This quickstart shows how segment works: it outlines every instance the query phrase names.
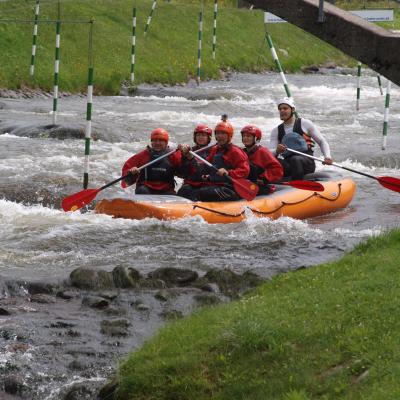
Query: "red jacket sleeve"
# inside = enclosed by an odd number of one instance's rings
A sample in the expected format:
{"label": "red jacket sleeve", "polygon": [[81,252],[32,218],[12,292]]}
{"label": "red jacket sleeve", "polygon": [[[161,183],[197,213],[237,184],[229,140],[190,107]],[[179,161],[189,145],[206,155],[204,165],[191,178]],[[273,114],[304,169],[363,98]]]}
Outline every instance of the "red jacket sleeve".
{"label": "red jacket sleeve", "polygon": [[261,147],[256,153],[256,159],[253,161],[256,165],[264,169],[264,172],[258,177],[262,179],[264,177],[267,181],[272,182],[280,181],[284,174],[282,166],[273,154],[265,147]]}
{"label": "red jacket sleeve", "polygon": [[[146,163],[150,161],[150,155],[147,149],[144,150],[134,155],[127,160],[123,166],[122,171],[122,175],[126,175],[128,172],[128,170],[134,167],[139,167],[146,164]],[[124,189],[128,186],[124,180],[121,181],[121,185]]]}
{"label": "red jacket sleeve", "polygon": [[249,175],[250,169],[248,158],[245,152],[237,146],[233,145],[223,157],[228,165],[232,165],[233,168],[228,171],[229,175],[234,179],[239,178],[245,178]]}

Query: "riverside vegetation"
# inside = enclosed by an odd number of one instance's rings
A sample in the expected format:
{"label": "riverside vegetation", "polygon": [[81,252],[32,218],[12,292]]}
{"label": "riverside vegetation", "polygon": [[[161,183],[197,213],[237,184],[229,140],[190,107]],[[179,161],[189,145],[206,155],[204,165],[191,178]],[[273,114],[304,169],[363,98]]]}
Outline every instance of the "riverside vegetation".
{"label": "riverside vegetation", "polygon": [[198,312],[186,319],[169,325],[139,351],[133,354],[122,363],[118,376],[118,389],[114,398],[119,400],[150,399],[273,399],[296,400],[325,399],[398,399],[400,395],[398,360],[400,353],[398,338],[400,322],[396,315],[400,305],[400,285],[397,278],[400,235],[400,230],[395,230],[359,245],[351,252],[338,261],[277,276],[238,301]]}
{"label": "riverside vegetation", "polygon": [[[152,4],[151,0],[137,1],[137,32],[135,84],[160,82],[166,84],[185,82],[196,74],[199,1],[175,0],[158,2],[148,34],[144,36],[144,27]],[[235,1],[220,1],[217,26],[217,46],[216,61],[212,57],[213,1],[205,1],[202,65],[202,79],[221,77],[221,72],[230,70],[256,72],[275,69],[266,41],[262,10],[237,9]],[[128,82],[130,75],[132,20],[132,0],[77,0],[61,2],[61,19],[72,21],[94,19],[93,45],[95,74],[94,85],[96,94],[118,94],[123,81]],[[0,73],[0,86],[15,89],[30,87],[52,90],[53,80],[55,44],[55,24],[40,24],[38,30],[35,74],[33,78],[29,77],[33,24],[0,23],[0,50],[4,60]],[[284,68],[289,72],[299,71],[303,66],[333,62],[338,65],[354,65],[354,61],[336,49],[291,24],[270,24],[269,30]],[[86,90],[88,61],[88,24],[64,23],[61,28],[59,87],[61,91],[79,92]],[[16,0],[11,2],[0,2],[0,13],[6,20],[34,20],[34,2],[29,3],[25,0]],[[57,20],[57,2],[43,2],[40,6],[40,20]]]}

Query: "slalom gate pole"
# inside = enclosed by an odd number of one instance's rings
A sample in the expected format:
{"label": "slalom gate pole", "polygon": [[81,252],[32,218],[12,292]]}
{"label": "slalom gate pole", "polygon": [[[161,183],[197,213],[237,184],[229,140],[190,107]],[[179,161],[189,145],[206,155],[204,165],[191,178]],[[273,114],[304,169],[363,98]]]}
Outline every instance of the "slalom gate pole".
{"label": "slalom gate pole", "polygon": [[39,5],[40,0],[36,0],[35,10],[34,23],[33,33],[32,48],[31,58],[30,71],[30,76],[34,76],[35,62],[37,41],[38,27],[38,20],[39,16],[40,4]]}
{"label": "slalom gate pole", "polygon": [[131,58],[131,72],[130,77],[131,83],[133,83],[135,78],[135,57],[136,37],[136,7],[134,7],[133,10],[132,30],[132,39]]}
{"label": "slalom gate pole", "polygon": [[148,31],[150,24],[152,20],[152,16],[155,9],[156,8],[157,0],[153,0],[152,9],[151,7],[150,13],[148,17],[144,32],[144,35],[146,35]]}
{"label": "slalom gate pole", "polygon": [[382,150],[386,150],[386,145],[388,128],[389,112],[390,95],[391,89],[391,82],[392,81],[388,80],[387,83],[386,95],[385,100],[384,120],[383,127],[383,133]]}
{"label": "slalom gate pole", "polygon": [[89,181],[89,163],[90,145],[92,129],[92,116],[93,94],[93,78],[94,74],[93,57],[93,20],[92,22],[89,31],[88,63],[88,76],[87,99],[86,119],[85,136],[85,148],[84,171],[83,188],[87,189]]}
{"label": "slalom gate pole", "polygon": [[378,86],[379,86],[380,94],[383,95],[383,91],[382,87],[381,76],[380,74],[377,74]]}
{"label": "slalom gate pole", "polygon": [[198,56],[197,75],[197,85],[201,84],[200,83],[201,75],[201,60],[202,40],[203,20],[203,5],[202,7],[199,14],[199,20],[198,39]]}
{"label": "slalom gate pole", "polygon": [[55,53],[54,76],[54,80],[53,103],[53,125],[55,125],[57,121],[57,108],[58,104],[59,74],[60,52],[60,38],[61,22],[59,19],[56,23],[56,42]]}
{"label": "slalom gate pole", "polygon": [[360,100],[360,96],[361,88],[360,89],[361,83],[361,66],[362,66],[361,62],[358,62],[357,67],[357,93],[356,106],[356,110],[359,111]]}
{"label": "slalom gate pole", "polygon": [[[268,31],[265,22],[265,32],[266,30],[265,36],[270,49],[271,55],[278,70],[282,80],[285,92],[287,96],[287,97],[292,98],[292,96],[286,77],[281,64],[280,62],[271,37]],[[298,115],[299,114],[295,111],[294,113],[297,119]]]}
{"label": "slalom gate pole", "polygon": [[217,34],[216,36],[217,22],[218,4],[218,0],[214,0],[214,10],[213,29],[213,33],[212,52],[212,57],[215,61],[216,55],[216,46]]}

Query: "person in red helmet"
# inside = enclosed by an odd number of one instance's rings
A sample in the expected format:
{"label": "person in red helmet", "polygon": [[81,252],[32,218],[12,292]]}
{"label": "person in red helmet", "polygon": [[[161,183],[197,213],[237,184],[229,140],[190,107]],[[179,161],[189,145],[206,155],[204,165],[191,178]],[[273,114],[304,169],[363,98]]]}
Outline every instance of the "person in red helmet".
{"label": "person in red helmet", "polygon": [[181,152],[176,152],[145,168],[139,171],[139,167],[171,151],[168,146],[169,136],[168,132],[162,128],[157,128],[151,132],[151,144],[147,148],[131,157],[126,161],[122,169],[122,175],[130,174],[121,184],[123,188],[136,183],[135,194],[175,194],[174,187],[175,185],[174,176],[179,173],[181,164]]}
{"label": "person in red helmet", "polygon": [[262,132],[256,125],[247,125],[241,129],[242,142],[245,146],[243,150],[248,156],[250,164],[250,171],[248,179],[255,183],[259,186],[259,190],[258,194],[269,194],[275,190],[274,186],[269,185],[269,182],[275,182],[281,180],[283,176],[283,167],[270,150],[260,145],[259,143],[262,137]]}
{"label": "person in red helmet", "polygon": [[[195,145],[191,147],[188,145],[180,145],[179,148],[181,149],[183,157],[182,160],[182,176],[185,178],[182,186],[177,193],[177,195],[183,197],[191,199],[193,190],[205,184],[203,178],[204,172],[204,166],[201,162],[193,163],[193,157],[188,150],[199,151],[199,155],[204,158],[208,157],[210,150],[209,146],[212,136],[212,129],[204,124],[200,124],[195,127],[193,134],[193,138]],[[200,151],[201,149],[205,150]]]}
{"label": "person in red helmet", "polygon": [[[241,148],[231,143],[234,131],[232,126],[229,122],[221,121],[216,126],[214,130],[217,145],[211,148],[210,153],[206,159],[218,169],[216,173],[208,168],[204,169],[205,173],[202,178],[204,182],[200,187],[193,190],[190,198],[194,201],[226,201],[239,200],[240,196],[235,191],[231,182],[223,175],[227,174],[234,179],[239,178],[245,178],[248,176],[250,169],[248,158]],[[197,163],[197,160],[193,159],[193,163]]]}

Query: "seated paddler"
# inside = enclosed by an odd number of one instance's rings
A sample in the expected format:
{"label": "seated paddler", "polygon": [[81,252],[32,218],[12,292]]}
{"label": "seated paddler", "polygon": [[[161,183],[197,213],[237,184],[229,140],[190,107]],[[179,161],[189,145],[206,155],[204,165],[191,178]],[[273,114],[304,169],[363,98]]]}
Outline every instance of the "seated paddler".
{"label": "seated paddler", "polygon": [[212,129],[204,124],[200,124],[195,127],[193,134],[193,140],[195,145],[191,147],[188,145],[179,145],[183,155],[182,160],[182,175],[184,179],[183,183],[177,194],[179,196],[191,199],[193,190],[200,187],[204,184],[203,176],[208,172],[204,170],[204,164],[200,162],[192,163],[193,156],[187,151],[191,150],[197,153],[203,158],[207,158],[210,152],[210,144],[212,137]]}
{"label": "seated paddler", "polygon": [[258,194],[268,194],[274,191],[275,187],[269,183],[273,182],[277,182],[281,180],[284,174],[283,167],[270,150],[259,144],[262,137],[262,132],[256,125],[247,125],[241,129],[242,142],[245,146],[243,150],[248,155],[250,166],[250,171],[248,179],[259,186]]}
{"label": "seated paddler", "polygon": [[[234,179],[247,178],[250,168],[248,158],[242,149],[232,143],[232,138],[235,131],[229,122],[221,121],[216,126],[214,130],[215,137],[217,144],[211,148],[210,153],[206,159],[214,168],[204,165],[196,158],[191,159],[195,169],[200,168],[202,169],[201,181],[198,187],[194,188],[187,197],[194,201],[203,201],[207,202],[240,200],[240,196],[236,192],[230,179],[225,176],[226,175]],[[186,155],[187,149],[182,147],[182,152]]]}
{"label": "seated paddler", "polygon": [[[125,163],[122,170],[122,175],[129,175],[121,184],[123,188],[131,185],[136,184],[135,194],[175,194],[174,188],[175,184],[174,176],[180,174],[181,158],[181,151],[172,152],[169,156],[164,156],[172,151],[168,146],[169,136],[168,132],[162,128],[158,128],[153,130],[150,137],[151,141],[150,145],[145,149],[129,158]],[[140,169],[140,167],[159,158],[161,159],[153,163],[146,168]]]}

